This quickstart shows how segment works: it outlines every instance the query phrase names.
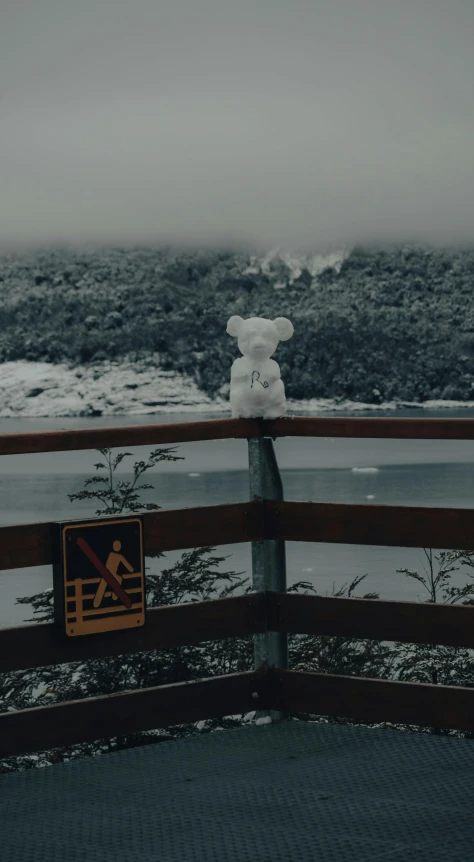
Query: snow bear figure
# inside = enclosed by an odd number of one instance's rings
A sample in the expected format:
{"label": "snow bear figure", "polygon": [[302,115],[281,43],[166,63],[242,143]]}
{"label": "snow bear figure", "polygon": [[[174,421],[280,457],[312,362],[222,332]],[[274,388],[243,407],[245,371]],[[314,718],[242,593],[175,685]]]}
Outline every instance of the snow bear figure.
{"label": "snow bear figure", "polygon": [[294,331],[292,323],[286,318],[281,317],[272,321],[267,319],[255,317],[245,320],[236,315],[230,318],[227,325],[227,333],[238,338],[238,346],[243,356],[234,361],[231,372],[230,399],[232,418],[254,418],[275,419],[286,413],[285,389],[280,376],[279,364],[270,358],[276,350],[279,341],[291,338]]}

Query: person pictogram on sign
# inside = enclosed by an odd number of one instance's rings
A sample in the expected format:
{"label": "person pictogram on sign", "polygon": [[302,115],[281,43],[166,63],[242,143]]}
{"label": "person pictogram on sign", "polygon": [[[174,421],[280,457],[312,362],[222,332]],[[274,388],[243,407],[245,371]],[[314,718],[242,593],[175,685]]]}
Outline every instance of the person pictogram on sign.
{"label": "person pictogram on sign", "polygon": [[[113,543],[113,549],[110,553],[105,564],[107,568],[120,584],[122,581],[122,576],[117,573],[121,562],[125,567],[129,573],[133,573],[133,568],[125,557],[120,553],[121,549],[121,541],[116,539]],[[106,580],[102,577],[93,602],[95,608],[99,607],[104,596],[107,586]],[[116,601],[118,596],[111,590],[111,598]]]}

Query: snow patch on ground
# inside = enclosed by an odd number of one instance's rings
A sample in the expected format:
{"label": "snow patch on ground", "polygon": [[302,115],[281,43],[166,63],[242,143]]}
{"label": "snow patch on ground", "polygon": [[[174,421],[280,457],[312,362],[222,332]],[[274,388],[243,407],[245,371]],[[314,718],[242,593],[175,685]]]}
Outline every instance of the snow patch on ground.
{"label": "snow patch on ground", "polygon": [[[62,417],[112,415],[147,415],[186,412],[224,413],[230,416],[230,406],[226,397],[228,384],[222,387],[223,397],[212,399],[202,392],[191,379],[175,372],[161,370],[154,358],[139,363],[109,362],[72,368],[65,364],[54,365],[49,363],[18,361],[0,364],[0,417]],[[348,413],[356,411],[386,411],[404,408],[432,409],[473,408],[474,402],[430,400],[420,404],[415,402],[385,402],[381,404],[368,404],[346,400],[316,398],[302,401],[287,401],[288,412],[300,414]]]}

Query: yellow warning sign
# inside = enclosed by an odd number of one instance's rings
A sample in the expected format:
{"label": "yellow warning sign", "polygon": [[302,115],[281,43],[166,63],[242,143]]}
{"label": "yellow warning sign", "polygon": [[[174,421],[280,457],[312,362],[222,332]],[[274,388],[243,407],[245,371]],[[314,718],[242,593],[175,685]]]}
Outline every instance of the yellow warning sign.
{"label": "yellow warning sign", "polygon": [[55,577],[55,618],[63,625],[68,636],[73,636],[118,630],[145,625],[145,594],[142,520],[138,517],[69,523],[57,525],[60,531],[59,540],[61,554],[54,567]]}

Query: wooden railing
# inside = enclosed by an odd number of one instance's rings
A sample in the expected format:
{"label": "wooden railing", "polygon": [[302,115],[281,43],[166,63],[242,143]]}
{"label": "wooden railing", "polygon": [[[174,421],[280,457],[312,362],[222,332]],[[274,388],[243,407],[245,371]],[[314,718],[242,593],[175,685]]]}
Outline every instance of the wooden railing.
{"label": "wooden railing", "polygon": [[[24,753],[219,716],[258,710],[332,715],[368,721],[382,721],[474,731],[474,688],[405,683],[290,670],[266,662],[247,672],[138,690],[0,714],[0,757]],[[0,672],[5,672],[239,636],[286,637],[288,633],[327,635],[474,648],[474,607],[301,595],[267,588],[240,597],[148,609],[145,628],[68,639],[51,623],[0,630]],[[285,541],[330,542],[474,550],[474,510],[292,502],[257,498],[246,503],[143,513],[145,552],[244,542],[260,544]],[[5,454],[138,445],[156,445],[196,440],[234,438],[249,439],[304,436],[474,440],[474,419],[325,419],[303,417],[266,422],[255,420],[212,420],[200,422],[13,435],[0,435],[0,454]],[[0,528],[0,570],[48,564],[52,561],[52,524],[42,523]]]}

